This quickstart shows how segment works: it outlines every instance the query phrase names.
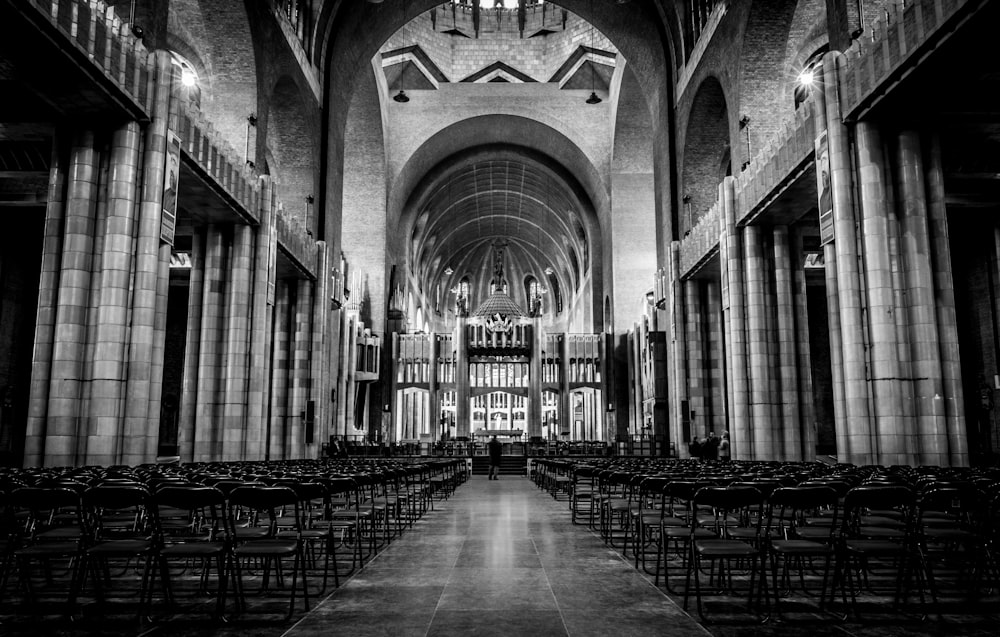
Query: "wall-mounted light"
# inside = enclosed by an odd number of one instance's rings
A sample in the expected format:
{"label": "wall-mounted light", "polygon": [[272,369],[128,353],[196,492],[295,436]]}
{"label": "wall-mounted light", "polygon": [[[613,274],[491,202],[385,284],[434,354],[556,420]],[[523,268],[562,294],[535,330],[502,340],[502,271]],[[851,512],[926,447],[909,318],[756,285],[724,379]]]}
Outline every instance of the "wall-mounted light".
{"label": "wall-mounted light", "polygon": [[739,129],[745,132],[745,134],[747,153],[746,159],[741,166],[741,170],[745,170],[749,165],[752,154],[750,132],[750,117],[744,114],[739,121]]}
{"label": "wall-mounted light", "polygon": [[250,157],[250,148],[251,130],[257,127],[257,118],[254,113],[250,113],[247,118],[247,124],[245,140],[245,153],[246,165],[252,169],[256,166]]}

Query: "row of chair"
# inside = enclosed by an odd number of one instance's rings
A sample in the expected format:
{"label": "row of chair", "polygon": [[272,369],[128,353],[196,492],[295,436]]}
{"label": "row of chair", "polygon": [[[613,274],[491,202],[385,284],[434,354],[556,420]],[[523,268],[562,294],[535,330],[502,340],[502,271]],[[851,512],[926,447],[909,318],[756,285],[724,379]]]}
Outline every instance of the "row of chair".
{"label": "row of chair", "polygon": [[[631,459],[584,463],[541,461],[533,477],[540,488],[568,501],[575,522],[585,522],[609,544],[665,585],[670,593],[694,598],[704,619],[702,578],[706,568],[716,590],[730,592],[733,573],[744,583],[748,603],[762,617],[781,612],[780,600],[787,597],[793,580],[817,583],[820,611],[839,593],[844,605],[857,612],[859,596],[871,599],[872,592],[891,596],[897,608],[910,596],[929,597],[939,609],[942,596],[979,599],[994,591],[1000,579],[996,557],[1000,541],[1000,476],[995,471],[923,467],[860,467],[811,463],[714,463]],[[874,590],[878,583],[890,585],[884,590]]]}
{"label": "row of chair", "polygon": [[[309,576],[323,574],[319,595],[326,590],[331,574],[335,584],[369,560],[432,507],[435,499],[445,498],[467,478],[465,462],[446,460],[405,463],[324,460],[270,463],[216,463],[200,465],[54,469],[10,471],[0,477],[0,599],[21,591],[26,611],[43,598],[64,601],[67,616],[77,612],[79,597],[89,590],[102,607],[112,586],[119,597],[135,587],[139,620],[151,614],[157,581],[168,609],[175,606],[178,578],[195,583],[195,599],[210,593],[214,598],[212,615],[224,617],[227,598],[232,597],[236,614],[247,610],[246,574],[251,573],[261,581],[258,593],[288,595],[287,618],[293,616],[299,596],[309,609]],[[350,568],[342,574],[343,550],[350,550]]]}

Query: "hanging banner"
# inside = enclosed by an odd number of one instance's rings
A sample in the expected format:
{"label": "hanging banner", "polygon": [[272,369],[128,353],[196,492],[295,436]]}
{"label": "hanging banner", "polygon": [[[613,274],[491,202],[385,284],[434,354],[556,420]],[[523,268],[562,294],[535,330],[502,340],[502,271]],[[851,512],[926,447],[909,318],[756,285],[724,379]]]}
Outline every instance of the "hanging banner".
{"label": "hanging banner", "polygon": [[160,240],[173,247],[176,224],[177,200],[180,158],[180,138],[173,132],[169,131],[165,162],[165,175],[161,206],[162,210],[161,219]]}
{"label": "hanging banner", "polygon": [[828,149],[827,131],[823,130],[817,137],[815,143],[815,167],[817,182],[819,225],[821,246],[834,241],[834,224],[831,179],[831,172]]}

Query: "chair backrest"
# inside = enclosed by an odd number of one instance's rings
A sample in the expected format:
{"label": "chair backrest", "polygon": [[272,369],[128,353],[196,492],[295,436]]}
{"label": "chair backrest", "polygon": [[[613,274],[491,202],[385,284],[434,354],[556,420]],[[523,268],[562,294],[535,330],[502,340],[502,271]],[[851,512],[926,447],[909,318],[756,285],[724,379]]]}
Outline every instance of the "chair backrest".
{"label": "chair backrest", "polygon": [[931,486],[926,488],[917,501],[918,517],[918,527],[934,521],[941,521],[943,515],[945,521],[952,521],[970,529],[982,527],[986,522],[987,499],[982,491],[971,483],[946,483],[935,487]]}
{"label": "chair backrest", "polygon": [[865,516],[872,511],[884,512],[889,511],[894,512],[898,517],[900,527],[907,531],[912,530],[915,505],[915,494],[909,487],[897,484],[870,483],[852,488],[844,497],[843,511],[842,534],[846,537],[855,537],[861,535],[866,522]]}
{"label": "chair backrest", "polygon": [[239,486],[230,492],[228,497],[229,507],[228,519],[235,525],[236,510],[240,508],[255,511],[260,514],[266,514],[271,536],[277,532],[277,522],[286,508],[290,508],[296,525],[300,525],[301,517],[298,497],[293,489],[286,486],[268,486],[256,484]]}
{"label": "chair backrest", "polygon": [[157,534],[162,543],[168,539],[173,541],[186,540],[214,540],[227,533],[227,527],[224,521],[226,498],[222,491],[213,487],[197,485],[167,484],[154,491],[152,498],[157,514],[155,518]]}
{"label": "chair backrest", "polygon": [[822,509],[832,512],[829,523],[816,528],[826,531],[827,538],[832,538],[837,529],[839,510],[839,497],[835,489],[828,486],[816,485],[807,485],[794,487],[784,487],[776,489],[769,498],[767,530],[772,533],[781,532],[785,538],[794,539],[800,526],[804,523],[808,516],[816,514]]}
{"label": "chair backrest", "polygon": [[151,495],[147,488],[138,484],[113,483],[96,485],[90,488],[83,494],[83,499],[88,535],[95,542],[139,536],[145,537],[149,535],[147,525],[150,515],[155,515],[152,505]]}
{"label": "chair backrest", "polygon": [[[692,504],[694,512],[710,510],[714,518],[713,528],[721,537],[725,537],[728,529],[735,526],[760,528],[763,516],[751,514],[754,510],[758,511],[763,504],[763,496],[757,488],[746,486],[710,486],[701,488],[693,495]],[[699,525],[705,526],[705,520],[696,515],[691,516],[690,524],[693,535]]]}

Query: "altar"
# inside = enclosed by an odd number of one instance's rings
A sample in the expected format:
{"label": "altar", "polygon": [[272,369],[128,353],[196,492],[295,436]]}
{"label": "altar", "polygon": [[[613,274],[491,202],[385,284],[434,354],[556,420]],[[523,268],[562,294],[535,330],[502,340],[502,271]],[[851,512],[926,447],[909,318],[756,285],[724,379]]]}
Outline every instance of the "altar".
{"label": "altar", "polygon": [[481,439],[490,438],[494,436],[498,438],[509,438],[513,440],[519,440],[523,437],[524,431],[521,429],[504,429],[500,430],[496,429],[477,428],[473,433],[474,438]]}

